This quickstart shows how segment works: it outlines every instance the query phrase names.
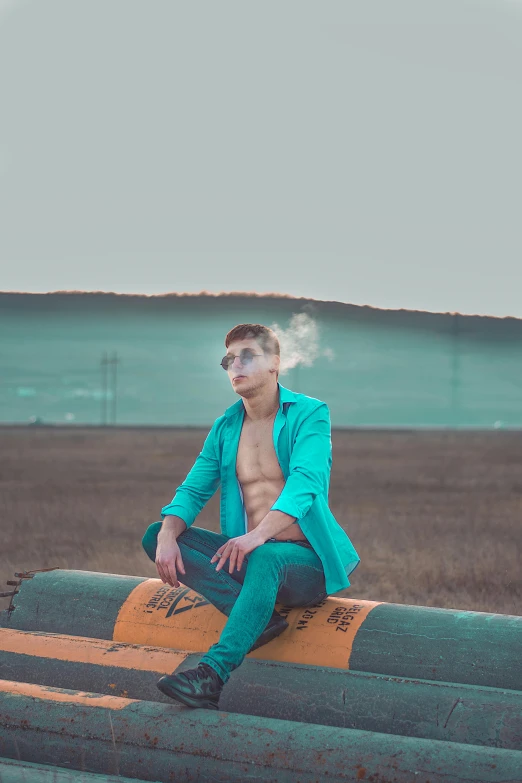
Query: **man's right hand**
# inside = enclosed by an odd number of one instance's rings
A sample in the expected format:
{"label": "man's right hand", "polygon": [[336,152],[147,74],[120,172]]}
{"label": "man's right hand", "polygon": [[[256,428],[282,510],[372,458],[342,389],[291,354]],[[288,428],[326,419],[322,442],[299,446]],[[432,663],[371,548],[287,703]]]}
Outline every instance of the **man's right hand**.
{"label": "man's right hand", "polygon": [[179,582],[177,576],[178,571],[184,574],[185,570],[180,549],[175,536],[172,532],[163,530],[158,533],[155,563],[159,575],[162,581],[173,587],[179,587]]}

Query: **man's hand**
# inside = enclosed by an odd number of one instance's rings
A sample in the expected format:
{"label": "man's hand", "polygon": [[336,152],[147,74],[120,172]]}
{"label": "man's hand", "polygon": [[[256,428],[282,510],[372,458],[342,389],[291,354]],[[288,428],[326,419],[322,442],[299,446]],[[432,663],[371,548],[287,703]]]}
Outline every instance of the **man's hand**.
{"label": "man's hand", "polygon": [[230,539],[216,551],[210,562],[212,563],[219,558],[219,562],[216,568],[216,572],[220,570],[228,558],[230,558],[229,573],[232,574],[235,566],[239,572],[242,567],[245,555],[249,553],[264,543],[266,538],[256,529],[255,529],[246,534]]}
{"label": "man's hand", "polygon": [[179,587],[179,582],[177,576],[177,571],[185,572],[180,549],[175,536],[172,532],[165,532],[161,531],[158,535],[155,563],[159,575],[162,581],[173,587]]}

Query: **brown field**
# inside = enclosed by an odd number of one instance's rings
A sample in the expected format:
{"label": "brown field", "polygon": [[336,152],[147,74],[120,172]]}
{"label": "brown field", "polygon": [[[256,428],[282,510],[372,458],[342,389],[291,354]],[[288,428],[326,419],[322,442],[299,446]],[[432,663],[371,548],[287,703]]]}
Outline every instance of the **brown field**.
{"label": "brown field", "polygon": [[[333,431],[333,465],[330,490],[330,506],[339,523],[346,529],[362,559],[352,578],[352,587],[340,594],[363,599],[522,615],[522,432],[396,432],[392,431]],[[0,427],[0,502],[1,506],[0,591],[10,589],[4,584],[18,570],[58,567],[157,577],[155,566],[143,552],[140,541],[147,524],[158,519],[160,508],[171,500],[176,486],[183,480],[200,448],[207,430],[59,428],[16,428]],[[219,531],[219,492],[196,520],[197,525]],[[0,599],[0,608],[6,608],[8,599]]]}

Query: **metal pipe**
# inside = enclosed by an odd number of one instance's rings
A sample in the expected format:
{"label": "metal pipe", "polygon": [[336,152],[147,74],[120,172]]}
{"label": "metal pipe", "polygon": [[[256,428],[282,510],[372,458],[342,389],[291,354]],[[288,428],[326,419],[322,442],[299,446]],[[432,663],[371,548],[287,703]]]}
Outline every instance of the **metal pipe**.
{"label": "metal pipe", "polygon": [[92,773],[50,765],[19,761],[12,759],[0,758],[0,783],[145,783],[134,778]]}
{"label": "metal pipe", "polygon": [[[289,628],[279,637],[248,655],[250,659],[280,661],[363,671],[394,676],[522,690],[522,617],[329,597],[314,608],[276,606],[289,622]],[[34,573],[33,577],[22,580],[17,594],[13,596],[11,610],[0,615],[0,626],[23,630],[52,632],[202,652],[218,640],[227,618],[200,595],[187,587],[172,588],[157,579],[82,571],[56,569],[51,571]]]}
{"label": "metal pipe", "polygon": [[[407,736],[522,750],[522,693],[510,690],[394,677],[355,671],[258,660],[246,660],[243,665],[233,672],[222,693],[219,706],[221,711]],[[182,651],[64,635],[0,629],[0,669],[10,680],[173,704],[177,704],[158,690],[156,683],[162,674],[196,666],[199,655]]]}
{"label": "metal pipe", "polygon": [[186,782],[203,781],[238,783],[256,779],[276,783],[370,780],[382,783],[449,783],[502,783],[520,781],[522,752],[398,736],[379,733],[262,718],[208,710],[195,710],[150,702],[8,681],[0,681],[0,754],[36,763],[49,763],[102,774],[119,774],[146,780]]}

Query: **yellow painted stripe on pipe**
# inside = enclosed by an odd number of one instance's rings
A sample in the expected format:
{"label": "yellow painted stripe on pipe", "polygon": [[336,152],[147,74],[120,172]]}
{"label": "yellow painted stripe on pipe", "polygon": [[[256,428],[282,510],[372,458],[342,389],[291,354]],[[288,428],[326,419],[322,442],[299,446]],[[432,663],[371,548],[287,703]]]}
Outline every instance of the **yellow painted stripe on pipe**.
{"label": "yellow painted stripe on pipe", "polygon": [[[217,641],[228,618],[196,592],[185,586],[173,588],[158,579],[148,579],[137,585],[122,605],[116,620],[113,633],[113,641],[159,646],[195,652],[205,652]],[[316,607],[307,608],[299,607],[290,609],[277,603],[276,609],[287,618],[290,626],[282,635],[252,653],[247,657],[338,668],[348,668],[353,644],[357,632],[372,609],[383,603],[368,601],[329,597]]]}
{"label": "yellow painted stripe on pipe", "polygon": [[96,694],[82,691],[75,691],[62,689],[22,682],[17,682],[5,680],[0,680],[0,692],[11,693],[15,695],[28,696],[41,700],[80,704],[85,706],[102,707],[110,709],[123,709],[131,704],[140,702],[140,700],[107,695]]}
{"label": "yellow painted stripe on pipe", "polygon": [[42,658],[46,657],[59,660],[145,671],[169,673],[179,666],[190,653],[183,651],[157,648],[90,638],[68,635],[7,629],[0,629],[0,651],[29,655]]}

